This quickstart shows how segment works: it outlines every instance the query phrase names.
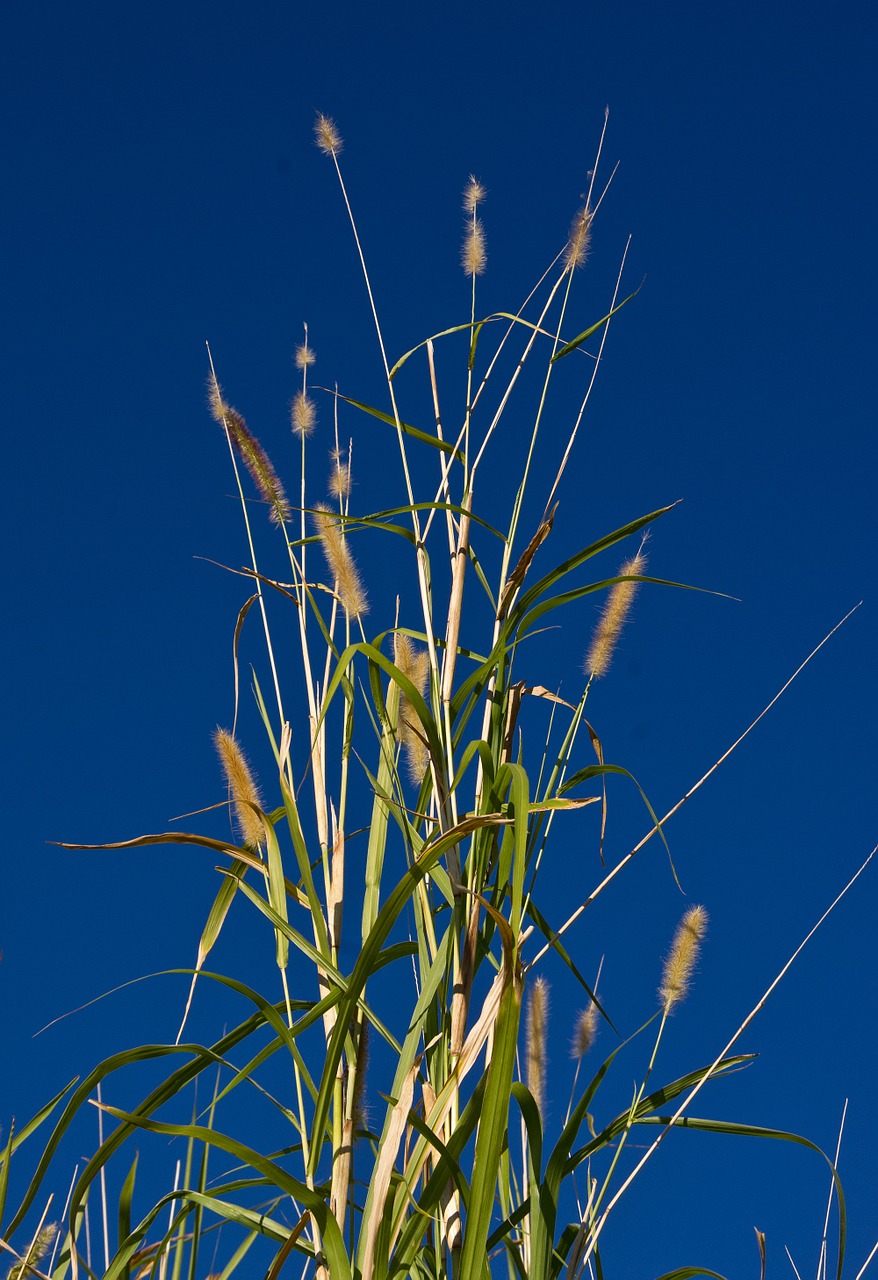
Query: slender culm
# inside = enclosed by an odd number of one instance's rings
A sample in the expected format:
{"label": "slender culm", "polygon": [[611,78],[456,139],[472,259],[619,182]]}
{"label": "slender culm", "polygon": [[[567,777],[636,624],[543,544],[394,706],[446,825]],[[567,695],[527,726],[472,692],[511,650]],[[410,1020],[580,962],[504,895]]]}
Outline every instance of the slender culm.
{"label": "slender culm", "polygon": [[[618,582],[612,587],[594,633],[584,666],[585,672],[596,677],[604,676],[609,668],[616,645],[631,608],[638,585],[635,581]],[[617,576],[622,577],[643,575],[646,565],[646,556],[642,548],[636,555],[621,566]]]}
{"label": "slender culm", "polygon": [[549,984],[545,978],[539,977],[534,982],[529,1001],[528,1011],[526,1047],[527,1057],[527,1085],[536,1102],[541,1115],[545,1112],[545,1088],[547,1057],[546,1046],[547,1040]]}
{"label": "slender culm", "polygon": [[261,798],[249,765],[235,737],[227,731],[218,727],[214,735],[215,744],[231,795],[239,827],[246,845],[256,850],[264,841],[265,835],[262,820],[254,808],[261,810]]}
{"label": "slender culm", "polygon": [[701,943],[706,931],[708,917],[704,906],[695,905],[686,912],[676,932],[665,963],[659,995],[665,1014],[669,1013],[687,994],[692,974],[697,963]]}
{"label": "slender culm", "polygon": [[[409,772],[412,782],[418,786],[423,779],[428,763],[428,751],[423,739],[420,723],[408,699],[403,693],[400,699],[398,736],[406,750]],[[406,635],[397,632],[394,636],[394,663],[411,682],[422,696],[426,693],[429,670],[429,655],[426,649],[418,649]]]}
{"label": "slender culm", "polygon": [[580,1059],[588,1053],[593,1045],[597,1035],[599,1014],[597,1004],[592,1000],[586,1009],[582,1010],[576,1020],[571,1045],[571,1056],[575,1059]]}
{"label": "slender culm", "polygon": [[249,430],[242,416],[223,400],[221,390],[214,380],[210,379],[208,385],[208,399],[210,411],[215,420],[226,430],[233,447],[248,471],[261,497],[269,508],[269,516],[273,523],[281,524],[290,519],[291,508],[282,484],[264,448]]}
{"label": "slender culm", "polygon": [[338,519],[322,503],[314,510],[314,522],[324,553],[328,567],[336,583],[338,596],[342,605],[350,616],[357,617],[368,611],[367,597],[358,572],[340,529]]}

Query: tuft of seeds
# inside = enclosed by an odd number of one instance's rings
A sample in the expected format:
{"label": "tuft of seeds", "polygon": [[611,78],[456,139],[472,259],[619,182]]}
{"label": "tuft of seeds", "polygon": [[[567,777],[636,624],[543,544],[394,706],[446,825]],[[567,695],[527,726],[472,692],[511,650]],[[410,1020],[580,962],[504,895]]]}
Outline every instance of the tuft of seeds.
{"label": "tuft of seeds", "polygon": [[[398,727],[398,736],[406,751],[410,777],[413,783],[419,786],[423,779],[428,763],[428,751],[421,732],[420,722],[414,712],[408,699],[402,694],[400,700]],[[423,697],[426,693],[429,671],[429,655],[426,649],[418,649],[406,635],[397,632],[394,636],[394,663],[411,682]]]}
{"label": "tuft of seeds", "polygon": [[545,978],[539,977],[534,982],[529,1001],[526,1042],[527,1066],[527,1085],[536,1102],[541,1115],[544,1115],[547,1055],[546,1051],[548,1016],[548,1001],[549,985]]}
{"label": "tuft of seeds", "polygon": [[[594,633],[584,665],[585,672],[597,678],[606,674],[611,662],[613,653],[630,610],[639,584],[631,581],[617,583],[611,588]],[[617,577],[642,576],[646,567],[647,559],[642,547],[634,557],[622,564]]]}
{"label": "tuft of seeds", "polygon": [[697,963],[701,943],[705,935],[708,918],[705,908],[699,904],[686,911],[676,932],[664,966],[663,975],[658,994],[666,1015],[686,996],[694,969]]}
{"label": "tuft of seeds", "polygon": [[296,366],[299,370],[303,370],[315,364],[316,360],[316,356],[314,351],[309,345],[307,340],[296,348],[295,361]]}
{"label": "tuft of seeds", "polygon": [[250,767],[235,736],[218,726],[213,737],[234,806],[239,827],[245,844],[255,850],[264,842],[265,834],[261,816],[261,798]]}
{"label": "tuft of seeds", "polygon": [[483,203],[486,197],[486,192],[484,186],[476,179],[474,175],[470,175],[468,182],[463,194],[463,207],[465,212],[471,215],[475,215],[478,204]]}
{"label": "tuft of seeds", "polygon": [[291,424],[293,432],[300,438],[310,436],[316,423],[316,408],[314,402],[305,391],[299,391],[294,398],[291,405]]}
{"label": "tuft of seeds", "polygon": [[34,1277],[41,1273],[37,1271],[37,1265],[46,1257],[53,1245],[59,1228],[57,1224],[52,1223],[43,1226],[34,1238],[25,1254],[22,1262],[13,1265],[7,1274],[7,1280],[25,1280],[29,1277]]}
{"label": "tuft of seeds", "polygon": [[334,121],[323,113],[318,113],[314,128],[316,145],[324,154],[334,157],[340,153],[343,147],[343,142]]}
{"label": "tuft of seeds", "polygon": [[593,1045],[597,1035],[598,1027],[598,1006],[594,1001],[590,1001],[588,1007],[580,1012],[576,1020],[571,1045],[571,1056],[575,1059],[580,1059],[588,1053]]}
{"label": "tuft of seeds", "polygon": [[252,434],[238,411],[224,401],[220,386],[211,378],[208,384],[208,404],[212,416],[227,432],[232,445],[249,473],[262,499],[269,508],[269,516],[272,522],[279,525],[290,519],[291,509],[282,484],[267,454],[258,439]]}
{"label": "tuft of seeds", "polygon": [[340,500],[346,499],[350,495],[352,481],[350,468],[349,464],[336,460],[329,477],[328,488],[330,496]]}
{"label": "tuft of seeds", "polygon": [[466,275],[473,276],[480,275],[485,271],[487,258],[485,236],[483,226],[480,219],[475,216],[467,226],[462,247],[461,258],[463,269]]}
{"label": "tuft of seeds", "polygon": [[565,252],[565,267],[572,270],[582,267],[586,260],[590,246],[592,213],[587,206],[583,206],[577,213],[572,222],[569,233],[567,246]]}
{"label": "tuft of seeds", "polygon": [[357,569],[340,529],[338,520],[327,507],[321,504],[314,510],[314,524],[323,549],[328,567],[335,581],[337,594],[342,605],[350,616],[358,617],[368,611],[367,597]]}

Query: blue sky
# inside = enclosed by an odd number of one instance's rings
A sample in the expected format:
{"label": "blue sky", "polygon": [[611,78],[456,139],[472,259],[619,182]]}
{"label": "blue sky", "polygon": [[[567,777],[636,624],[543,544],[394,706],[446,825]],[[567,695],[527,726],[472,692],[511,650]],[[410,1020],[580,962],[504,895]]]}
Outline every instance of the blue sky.
{"label": "blue sky", "polygon": [[[382,380],[364,292],[331,167],[311,143],[315,109],[334,115],[345,138],[344,164],[392,357],[468,315],[467,285],[459,269],[460,192],[471,171],[485,183],[489,268],[480,287],[484,311],[515,308],[558,249],[582,195],[608,104],[604,170],[620,166],[595,224],[593,258],[576,286],[583,325],[603,314],[629,234],[627,284],[644,287],[615,324],[553,532],[555,560],[624,521],[681,498],[652,532],[652,571],[737,598],[646,589],[614,669],[588,704],[610,757],[629,768],[664,812],[755,717],[811,649],[855,603],[863,605],[668,832],[685,901],[653,846],[570,941],[586,972],[606,953],[607,989],[629,1030],[652,1000],[661,956],[686,900],[706,903],[713,923],[695,993],[676,1019],[667,1072],[710,1061],[875,842],[874,342],[876,151],[874,8],[847,0],[829,10],[789,3],[538,6],[298,6],[264,3],[33,6],[7,17],[1,68],[6,124],[3,301],[7,437],[4,580],[6,879],[0,918],[0,988],[7,1041],[0,1121],[25,1117],[71,1076],[124,1043],[173,1035],[179,990],[148,983],[32,1038],[40,1026],[118,982],[189,962],[215,886],[211,861],[186,849],[139,854],[67,854],[45,841],[125,839],[222,798],[209,734],[231,718],[231,637],[243,587],[200,557],[237,565],[246,557],[222,440],[203,405],[208,339],[225,389],[282,469],[294,475],[286,408],[295,387],[291,355],[307,320],[323,380],[378,403]],[[841,1166],[849,1198],[851,1276],[875,1241],[876,871],[871,868],[795,968],[743,1041],[761,1059],[712,1095],[704,1113],[794,1130],[832,1148],[845,1097],[850,1099]],[[783,1275],[785,1243],[802,1269],[815,1267],[828,1182],[816,1156],[780,1147],[729,1148],[681,1134],[624,1209],[605,1256],[610,1274],[645,1278],[693,1261],[735,1276],[756,1271],[753,1225],[766,1231],[774,1272]],[[576,678],[594,612],[588,605],[534,657],[529,679]],[[356,494],[381,493],[396,458],[355,419]],[[598,870],[590,847],[548,876],[544,910],[564,911],[572,878],[587,891]],[[620,855],[644,830],[636,797],[618,789],[611,838]],[[563,1079],[565,989],[553,997]]]}

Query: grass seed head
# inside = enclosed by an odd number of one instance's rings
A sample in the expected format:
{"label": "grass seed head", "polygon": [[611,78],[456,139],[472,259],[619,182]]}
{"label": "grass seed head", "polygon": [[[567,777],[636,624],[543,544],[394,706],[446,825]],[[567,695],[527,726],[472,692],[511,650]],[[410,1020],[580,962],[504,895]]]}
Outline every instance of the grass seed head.
{"label": "grass seed head", "polygon": [[547,1055],[546,1051],[548,1016],[548,999],[549,987],[546,978],[538,977],[534,982],[529,1001],[526,1040],[527,1068],[527,1085],[536,1102],[541,1115],[544,1115]]}
{"label": "grass seed head", "polygon": [[350,495],[352,481],[350,468],[349,464],[336,460],[330,473],[328,487],[330,496],[340,500],[346,499]]}
{"label": "grass seed head", "polygon": [[580,1012],[576,1020],[571,1045],[571,1056],[575,1059],[581,1059],[589,1052],[596,1038],[598,1029],[598,1006],[594,1001],[590,1001],[588,1007]]}
{"label": "grass seed head", "polygon": [[240,830],[246,845],[255,850],[264,842],[265,832],[261,818],[252,806],[261,809],[261,798],[249,765],[235,737],[227,731],[218,727],[214,735],[214,741],[232,798]]}
{"label": "grass seed head", "polygon": [[316,422],[316,408],[313,400],[303,391],[299,391],[294,398],[291,405],[291,424],[293,432],[301,438],[312,435]]}
{"label": "grass seed head", "polygon": [[[619,582],[611,588],[593,636],[584,666],[585,672],[596,677],[604,676],[609,668],[614,651],[629,613],[639,584],[635,582]],[[621,565],[617,576],[642,575],[646,567],[647,559],[642,547],[636,555]]]}
{"label": "grass seed head", "polygon": [[590,246],[592,214],[587,206],[583,206],[577,213],[571,224],[565,255],[565,266],[569,269],[574,269],[582,267],[586,260]]}
{"label": "grass seed head", "polygon": [[263,446],[250,431],[241,415],[223,399],[221,389],[214,379],[210,379],[208,385],[208,403],[211,414],[227,432],[232,445],[249,473],[262,499],[269,508],[269,516],[272,522],[279,525],[290,519],[291,509],[282,484]]}
{"label": "grass seed head", "polygon": [[57,1224],[49,1223],[40,1228],[24,1255],[24,1261],[13,1265],[7,1274],[7,1280],[25,1280],[29,1277],[34,1277],[38,1275],[37,1266],[46,1256],[52,1247],[59,1229]]}
{"label": "grass seed head", "polygon": [[340,602],[350,616],[358,617],[368,611],[367,597],[359,574],[341,531],[338,520],[324,504],[315,507],[314,518],[315,528],[320,540],[329,570],[335,581]]}
{"label": "grass seed head", "polygon": [[334,121],[323,113],[318,113],[314,128],[316,145],[324,154],[334,157],[340,153],[343,147],[343,142]]}
{"label": "grass seed head", "polygon": [[465,274],[469,276],[481,275],[485,270],[487,258],[485,236],[483,226],[480,219],[474,218],[466,227],[461,256],[461,261]]}
{"label": "grass seed head", "polygon": [[470,175],[468,182],[463,194],[463,207],[466,212],[471,215],[475,214],[478,204],[483,203],[486,197],[486,192],[484,186],[476,179],[474,175]]}
{"label": "grass seed head", "polygon": [[705,908],[697,904],[686,912],[676,931],[671,947],[665,962],[659,994],[665,1013],[669,1013],[687,994],[692,974],[697,963],[701,943],[705,935],[708,918]]}
{"label": "grass seed head", "polygon": [[[398,737],[406,750],[409,772],[413,784],[420,785],[428,764],[428,751],[423,739],[420,722],[414,711],[408,698],[402,693],[400,700],[398,727]],[[418,649],[408,636],[397,632],[394,636],[394,663],[411,682],[422,696],[426,694],[429,672],[429,655],[426,649]]]}
{"label": "grass seed head", "polygon": [[315,352],[306,341],[297,347],[295,355],[295,362],[296,366],[300,371],[314,365],[316,358]]}

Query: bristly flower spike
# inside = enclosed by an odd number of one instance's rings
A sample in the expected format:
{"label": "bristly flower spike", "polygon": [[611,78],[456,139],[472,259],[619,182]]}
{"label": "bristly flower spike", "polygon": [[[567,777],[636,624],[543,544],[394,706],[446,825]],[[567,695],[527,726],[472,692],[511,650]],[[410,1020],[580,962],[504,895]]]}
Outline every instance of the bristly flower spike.
{"label": "bristly flower spike", "polygon": [[340,602],[350,616],[358,617],[368,611],[367,597],[358,572],[345,540],[340,531],[338,520],[324,504],[315,507],[314,518],[316,528],[330,572],[335,579]]}
{"label": "bristly flower spike", "polygon": [[527,1061],[527,1084],[541,1114],[544,1115],[547,1054],[546,1050],[548,1015],[548,999],[549,987],[546,978],[538,977],[534,982],[529,1002],[526,1045]]}
{"label": "bristly flower spike", "polygon": [[318,113],[314,129],[316,145],[324,154],[334,157],[340,153],[343,147],[343,142],[334,121],[323,113]]}
{"label": "bristly flower spike", "polygon": [[[429,761],[428,751],[422,736],[420,722],[414,711],[408,698],[403,694],[400,698],[398,726],[398,736],[407,753],[410,778],[415,786],[421,786]],[[417,648],[407,636],[401,633],[394,633],[394,663],[423,697],[426,693],[429,671],[429,655],[427,650]]]}
{"label": "bristly flower spike", "polygon": [[265,841],[265,834],[262,821],[257,810],[261,810],[261,798],[250,767],[235,737],[227,731],[218,727],[214,735],[215,744],[231,795],[240,829],[246,845],[255,850]]}
{"label": "bristly flower spike", "polygon": [[304,370],[314,365],[316,361],[316,356],[314,350],[309,346],[307,338],[307,326],[306,329],[306,337],[304,342],[297,347],[294,359],[296,366],[299,370]]}
{"label": "bristly flower spike", "polygon": [[[615,648],[630,610],[639,584],[631,581],[618,582],[611,588],[593,636],[584,666],[585,672],[597,678],[603,676],[609,668]],[[618,577],[642,576],[646,567],[647,559],[642,546],[636,555],[621,565],[618,573]]]}
{"label": "bristly flower spike", "polygon": [[665,963],[659,996],[666,1015],[687,995],[692,974],[697,963],[701,943],[705,935],[708,918],[705,908],[697,904],[687,911],[678,927]]}
{"label": "bristly flower spike", "polygon": [[597,1035],[599,1014],[597,1004],[591,1000],[588,1007],[580,1012],[576,1020],[571,1045],[571,1056],[578,1061],[587,1054],[593,1045]]}
{"label": "bristly flower spike", "polygon": [[572,270],[582,267],[586,260],[590,246],[592,213],[586,204],[578,211],[571,225],[565,255],[565,268]]}
{"label": "bristly flower spike", "polygon": [[281,524],[290,519],[290,506],[282,484],[268,456],[260,442],[251,433],[241,415],[223,400],[221,389],[212,376],[208,382],[208,400],[210,412],[214,418],[227,432],[232,445],[242,460],[263,500],[268,505],[270,518],[274,524]]}
{"label": "bristly flower spike", "polygon": [[463,207],[467,215],[464,238],[461,254],[461,261],[465,274],[472,277],[482,274],[485,270],[487,257],[484,227],[477,215],[478,204],[485,200],[485,188],[471,175],[463,194]]}
{"label": "bristly flower spike", "polygon": [[301,438],[311,436],[316,423],[316,408],[313,401],[303,389],[295,395],[291,405],[291,424],[293,432]]}

